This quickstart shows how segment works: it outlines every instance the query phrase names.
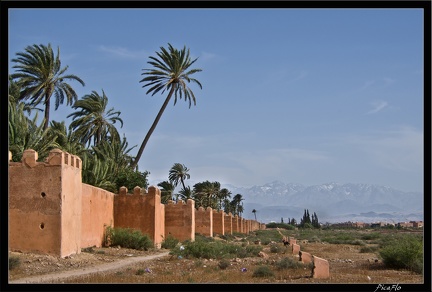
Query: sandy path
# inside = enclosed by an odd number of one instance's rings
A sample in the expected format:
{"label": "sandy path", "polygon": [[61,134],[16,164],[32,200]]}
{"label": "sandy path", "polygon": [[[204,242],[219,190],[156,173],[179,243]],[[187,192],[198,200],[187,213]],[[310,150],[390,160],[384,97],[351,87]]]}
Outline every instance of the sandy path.
{"label": "sandy path", "polygon": [[79,276],[101,272],[111,271],[122,268],[128,265],[136,263],[163,257],[169,255],[169,252],[165,252],[157,254],[153,255],[133,257],[118,261],[110,263],[98,265],[93,267],[88,267],[77,270],[63,271],[65,272],[33,276],[9,281],[9,284],[20,284],[47,283],[71,277]]}

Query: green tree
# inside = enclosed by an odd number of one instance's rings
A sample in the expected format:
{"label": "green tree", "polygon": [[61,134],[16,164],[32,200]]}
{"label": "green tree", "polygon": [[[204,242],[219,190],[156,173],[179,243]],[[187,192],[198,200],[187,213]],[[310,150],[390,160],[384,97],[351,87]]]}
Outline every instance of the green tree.
{"label": "green tree", "polygon": [[38,117],[37,112],[33,118],[26,117],[26,105],[21,102],[14,106],[8,107],[8,136],[9,150],[12,154],[12,161],[21,161],[22,155],[25,150],[32,149],[38,152],[38,157],[40,161],[46,158],[51,150],[59,147],[55,137],[49,135],[49,129],[44,130],[42,125],[38,125],[37,122]]}
{"label": "green tree", "polygon": [[179,198],[184,201],[186,202],[188,199],[192,199],[193,197],[193,192],[189,185],[186,188],[182,188],[179,192]]}
{"label": "green tree", "polygon": [[216,209],[217,205],[217,200],[216,196],[220,190],[220,183],[216,181],[215,182],[211,182],[207,180],[207,181],[196,183],[193,187],[194,200],[200,202],[198,203],[202,204],[196,207],[202,206],[205,208],[210,207],[214,209]]}
{"label": "green tree", "polygon": [[179,163],[175,163],[172,167],[169,172],[169,179],[173,184],[175,188],[180,182],[182,185],[183,189],[186,189],[184,182],[185,179],[190,179],[190,174],[188,173],[189,169],[183,164]]}
{"label": "green tree", "polygon": [[77,135],[81,137],[81,141],[85,144],[91,145],[93,139],[93,145],[98,145],[102,140],[106,140],[109,135],[114,140],[120,141],[119,134],[114,123],[119,122],[121,127],[123,126],[123,122],[120,116],[121,112],[113,110],[114,108],[107,109],[108,102],[108,98],[102,89],[102,97],[95,91],[88,95],[86,95],[80,100],[76,101],[72,107],[77,110],[66,117],[72,117],[73,121],[70,125]]}
{"label": "green tree", "polygon": [[254,213],[255,221],[257,220],[256,215],[257,210],[255,209],[253,209],[252,211],[253,215]]}
{"label": "green tree", "polygon": [[244,200],[241,194],[236,194],[231,202],[231,203],[233,207],[233,215],[240,215],[240,208],[243,200]]}
{"label": "green tree", "polygon": [[152,96],[160,91],[163,94],[167,89],[169,92],[165,100],[152,125],[145,137],[131,166],[135,168],[141,157],[145,147],[151,135],[155,129],[172,96],[174,95],[174,106],[179,98],[189,102],[189,109],[193,101],[196,106],[196,99],[194,93],[186,84],[194,81],[202,90],[202,84],[196,79],[190,76],[203,70],[200,69],[189,69],[195,63],[198,58],[191,61],[189,49],[184,48],[180,50],[176,49],[170,44],[168,44],[168,50],[160,46],[161,51],[156,53],[159,58],[150,56],[151,61],[147,62],[154,67],[152,69],[144,69],[145,72],[141,74],[145,76],[140,82],[144,82],[143,88],[149,87],[146,94],[152,93]]}
{"label": "green tree", "polygon": [[173,196],[175,187],[173,183],[170,181],[163,181],[159,183],[158,184],[157,186],[161,188],[161,203],[166,204],[167,204],[169,200],[173,200]]}
{"label": "green tree", "polygon": [[14,80],[18,79],[18,81],[23,89],[20,94],[20,99],[30,99],[30,106],[35,107],[41,103],[45,105],[44,114],[44,130],[48,128],[50,117],[51,98],[54,94],[55,100],[55,110],[57,110],[60,104],[63,104],[66,98],[67,105],[72,105],[77,99],[77,95],[75,91],[67,81],[76,81],[85,86],[84,81],[76,75],[64,73],[68,70],[68,66],[62,68],[60,58],[60,48],[57,49],[57,55],[55,56],[50,43],[47,47],[46,45],[36,45],[26,47],[24,52],[18,52],[12,62],[16,64],[12,68],[16,69],[16,73],[11,75]]}
{"label": "green tree", "polygon": [[226,188],[222,188],[216,195],[219,201],[217,209],[219,210],[222,209],[222,204],[224,200],[230,198],[232,193]]}
{"label": "green tree", "polygon": [[55,137],[57,143],[60,149],[71,154],[76,155],[81,157],[83,153],[87,151],[84,144],[80,142],[79,138],[70,128],[68,129],[64,121],[60,122],[55,121],[51,121],[48,129],[48,133],[49,137]]}

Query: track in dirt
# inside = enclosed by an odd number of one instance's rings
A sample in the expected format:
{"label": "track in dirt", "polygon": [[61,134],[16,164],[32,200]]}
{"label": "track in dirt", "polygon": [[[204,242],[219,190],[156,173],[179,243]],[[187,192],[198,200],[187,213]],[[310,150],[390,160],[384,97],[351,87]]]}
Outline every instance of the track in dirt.
{"label": "track in dirt", "polygon": [[142,262],[159,258],[170,255],[168,252],[158,254],[134,257],[118,261],[113,266],[113,263],[103,264],[91,267],[87,267],[82,269],[76,270],[65,271],[60,273],[54,273],[42,275],[33,276],[9,281],[9,284],[11,284],[49,283],[50,282],[73,277],[86,275],[96,273],[109,271],[113,271],[135,263]]}

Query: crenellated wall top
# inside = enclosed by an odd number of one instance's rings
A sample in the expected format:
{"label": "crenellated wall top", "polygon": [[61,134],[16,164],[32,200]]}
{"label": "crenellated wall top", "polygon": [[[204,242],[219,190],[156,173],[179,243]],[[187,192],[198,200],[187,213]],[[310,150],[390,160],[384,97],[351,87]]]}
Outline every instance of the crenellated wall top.
{"label": "crenellated wall top", "polygon": [[123,186],[121,187],[120,187],[118,195],[124,196],[127,195],[132,195],[136,196],[149,195],[160,196],[160,189],[154,186],[149,186],[147,190],[138,186],[135,187],[132,194],[129,194],[128,191],[127,187]]}
{"label": "crenellated wall top", "polygon": [[201,207],[198,207],[197,211],[202,212],[212,212],[212,208],[211,207],[207,207],[205,210],[204,207],[200,206]]}
{"label": "crenellated wall top", "polygon": [[[32,149],[28,149],[23,152],[21,163],[26,166],[32,168],[38,165],[67,165],[81,169],[82,165],[81,159],[77,156],[61,150],[59,149],[54,149],[50,151],[48,156],[44,162],[38,162],[38,153]],[[12,158],[12,154],[9,150],[9,162],[11,163]]]}

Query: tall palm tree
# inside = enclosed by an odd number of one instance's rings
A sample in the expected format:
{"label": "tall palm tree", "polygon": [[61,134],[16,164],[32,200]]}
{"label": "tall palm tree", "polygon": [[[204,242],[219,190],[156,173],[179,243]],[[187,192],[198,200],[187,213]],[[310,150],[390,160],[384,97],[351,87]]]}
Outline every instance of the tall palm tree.
{"label": "tall palm tree", "polygon": [[257,210],[255,208],[254,210],[253,208],[252,213],[254,213],[255,219],[256,220],[257,220],[256,215]]}
{"label": "tall palm tree", "polygon": [[226,188],[222,188],[218,193],[217,195],[216,195],[219,200],[218,206],[218,210],[222,209],[222,202],[226,199],[230,198],[230,197],[232,193]]}
{"label": "tall palm tree", "polygon": [[184,97],[185,101],[189,101],[189,109],[193,101],[196,106],[196,99],[194,93],[186,84],[194,81],[202,90],[202,84],[194,78],[189,77],[193,74],[202,71],[201,69],[189,69],[191,65],[195,63],[198,58],[191,60],[189,50],[184,47],[180,50],[176,49],[170,44],[168,44],[168,50],[160,46],[161,51],[156,53],[159,58],[151,56],[149,58],[153,61],[148,61],[148,64],[152,65],[153,69],[143,69],[146,71],[141,74],[147,76],[139,82],[144,82],[143,88],[149,86],[146,94],[152,93],[152,96],[162,90],[162,95],[166,90],[170,90],[152,125],[144,139],[132,164],[132,167],[136,167],[141,157],[145,147],[151,135],[155,129],[173,94],[174,94],[174,105],[176,104],[177,98],[181,99]]}
{"label": "tall palm tree", "polygon": [[169,172],[169,179],[173,184],[176,188],[180,181],[184,190],[185,189],[186,189],[184,182],[185,179],[190,179],[190,174],[188,173],[189,169],[183,164],[178,163],[174,163],[172,167]]}
{"label": "tall palm tree", "polygon": [[45,105],[44,114],[44,124],[43,129],[47,129],[49,124],[50,108],[53,94],[55,98],[55,110],[57,110],[60,104],[63,104],[66,98],[67,105],[71,105],[78,99],[76,93],[72,87],[67,81],[76,81],[85,86],[84,81],[76,75],[64,73],[68,70],[68,66],[61,68],[60,51],[58,47],[56,57],[50,44],[47,45],[36,45],[26,47],[24,52],[16,52],[17,58],[12,59],[12,62],[17,63],[12,68],[17,69],[16,73],[11,75],[14,80],[18,79],[23,89],[21,93],[21,99],[30,99],[30,104],[34,107],[42,103]]}
{"label": "tall palm tree", "polygon": [[239,210],[242,203],[240,203],[244,200],[241,194],[236,194],[233,198],[232,202],[234,210],[234,215],[239,215]]}
{"label": "tall palm tree", "polygon": [[86,95],[81,99],[75,102],[72,108],[77,110],[66,117],[72,117],[73,120],[70,126],[81,139],[84,144],[90,145],[93,138],[93,145],[98,145],[102,140],[106,140],[109,135],[113,140],[120,141],[119,134],[114,124],[119,121],[121,128],[123,125],[123,120],[119,117],[121,113],[120,111],[114,111],[114,108],[107,109],[108,102],[108,98],[102,89],[102,97],[95,90],[90,94]]}

